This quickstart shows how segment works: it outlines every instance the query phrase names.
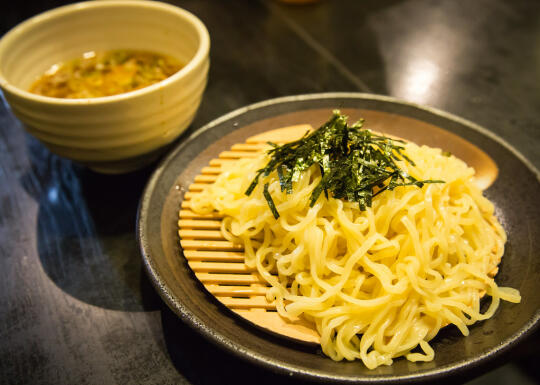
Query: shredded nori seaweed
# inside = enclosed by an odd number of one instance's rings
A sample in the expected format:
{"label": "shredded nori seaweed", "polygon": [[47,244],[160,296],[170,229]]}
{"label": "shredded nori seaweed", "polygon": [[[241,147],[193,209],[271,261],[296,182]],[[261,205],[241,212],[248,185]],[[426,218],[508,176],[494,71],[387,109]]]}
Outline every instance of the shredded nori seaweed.
{"label": "shredded nori seaweed", "polygon": [[[362,128],[365,120],[361,119],[349,127],[347,117],[335,109],[330,120],[313,132],[308,132],[299,140],[279,146],[273,143],[268,143],[273,146],[268,152],[270,159],[264,168],[260,169],[245,194],[249,196],[257,185],[262,174],[265,178],[276,169],[281,189],[289,195],[293,190],[293,183],[298,181],[302,172],[315,164],[320,168],[322,178],[313,191],[310,200],[311,208],[322,193],[328,198],[328,191],[335,198],[358,202],[361,211],[371,206],[373,197],[385,191],[401,186],[416,186],[421,188],[425,183],[445,183],[440,180],[418,180],[399,168],[394,161],[403,160],[414,166],[413,161],[407,157],[404,151],[403,141],[374,134],[369,130]],[[275,218],[279,218],[279,214],[268,190],[268,182],[264,186],[264,196]],[[375,186],[379,189],[374,192]]]}

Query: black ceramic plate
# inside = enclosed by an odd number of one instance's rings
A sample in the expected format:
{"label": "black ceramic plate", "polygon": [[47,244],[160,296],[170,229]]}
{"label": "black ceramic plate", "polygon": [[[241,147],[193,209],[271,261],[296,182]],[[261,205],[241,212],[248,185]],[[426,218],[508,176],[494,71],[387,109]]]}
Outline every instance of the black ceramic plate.
{"label": "black ceramic plate", "polygon": [[[138,220],[138,235],[145,266],[156,289],[171,309],[185,322],[211,341],[245,359],[274,371],[321,381],[371,383],[379,381],[387,383],[439,379],[450,374],[477,368],[510,349],[532,332],[540,318],[540,260],[537,256],[540,240],[539,173],[512,147],[483,128],[449,114],[386,97],[365,94],[333,93],[280,98],[259,103],[237,110],[214,121],[200,129],[175,148],[158,167],[148,184],[141,202]],[[519,289],[523,298],[520,304],[503,303],[492,319],[474,325],[469,336],[464,338],[453,326],[443,329],[433,342],[435,361],[415,364],[399,358],[391,366],[368,370],[359,362],[335,362],[321,354],[319,349],[264,332],[231,312],[206,291],[189,268],[180,248],[177,232],[178,210],[185,190],[204,166],[221,151],[257,133],[291,124],[310,123],[316,126],[324,121],[334,108],[340,108],[352,117],[365,113],[374,115],[380,131],[399,133],[399,121],[425,128],[425,135],[415,140],[428,142],[440,135],[454,134],[482,149],[499,166],[499,175],[485,194],[495,203],[498,215],[510,238],[496,279],[498,284]],[[517,199],[515,191],[527,191]],[[461,146],[449,150],[455,153],[461,151]]]}

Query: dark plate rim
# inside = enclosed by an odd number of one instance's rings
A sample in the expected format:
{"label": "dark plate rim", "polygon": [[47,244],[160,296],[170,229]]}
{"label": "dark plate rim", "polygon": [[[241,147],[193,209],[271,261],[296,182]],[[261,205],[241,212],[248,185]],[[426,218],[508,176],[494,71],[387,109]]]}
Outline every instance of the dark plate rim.
{"label": "dark plate rim", "polygon": [[366,93],[344,92],[330,92],[310,94],[292,95],[265,100],[236,109],[211,121],[182,140],[158,165],[148,181],[140,200],[137,215],[136,233],[145,269],[154,287],[167,305],[187,324],[209,341],[238,357],[259,366],[281,374],[294,375],[308,380],[357,383],[404,383],[412,380],[424,382],[436,380],[461,371],[471,370],[485,364],[506,353],[531,334],[540,326],[540,310],[515,334],[500,344],[473,358],[440,368],[430,369],[420,373],[401,375],[379,375],[372,377],[354,377],[337,374],[329,376],[311,372],[297,366],[289,364],[284,360],[278,361],[243,346],[225,337],[217,330],[207,327],[203,321],[182,304],[181,299],[176,297],[168,288],[154,264],[148,249],[146,222],[149,216],[149,204],[154,192],[155,187],[171,162],[182,149],[198,136],[221,123],[251,111],[274,105],[291,102],[340,98],[376,101],[410,107],[453,121],[493,140],[507,149],[536,176],[537,180],[540,184],[540,171],[522,154],[504,139],[478,124],[439,109],[410,102],[390,96]]}

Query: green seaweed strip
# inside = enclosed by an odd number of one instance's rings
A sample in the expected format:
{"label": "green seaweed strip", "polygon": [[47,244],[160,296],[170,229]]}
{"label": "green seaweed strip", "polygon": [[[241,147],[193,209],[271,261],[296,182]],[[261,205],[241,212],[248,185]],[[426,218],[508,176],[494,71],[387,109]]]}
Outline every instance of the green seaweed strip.
{"label": "green seaweed strip", "polygon": [[264,189],[263,194],[266,200],[275,219],[278,219],[280,216],[276,208],[273,200],[270,193],[269,192],[268,188],[269,186],[267,182],[264,186]]}
{"label": "green seaweed strip", "polygon": [[[357,202],[361,211],[371,206],[373,198],[383,192],[402,186],[416,186],[420,188],[427,183],[445,183],[440,180],[417,180],[399,168],[395,161],[404,161],[414,165],[413,161],[404,153],[404,141],[391,139],[387,137],[374,134],[370,131],[362,128],[364,123],[362,119],[350,126],[347,123],[347,118],[336,109],[330,119],[317,130],[306,134],[299,140],[279,146],[272,143],[272,148],[268,152],[270,159],[264,168],[260,169],[245,194],[249,196],[257,185],[261,176],[268,177],[272,171],[277,171],[281,190],[288,194],[292,193],[293,182],[298,181],[302,172],[315,164],[319,166],[322,177],[318,185],[314,189],[310,198],[310,206],[314,205],[322,193],[328,198],[330,192],[334,198]],[[275,218],[280,217],[268,189],[268,182],[264,187],[264,196]],[[380,189],[373,193],[375,187]]]}

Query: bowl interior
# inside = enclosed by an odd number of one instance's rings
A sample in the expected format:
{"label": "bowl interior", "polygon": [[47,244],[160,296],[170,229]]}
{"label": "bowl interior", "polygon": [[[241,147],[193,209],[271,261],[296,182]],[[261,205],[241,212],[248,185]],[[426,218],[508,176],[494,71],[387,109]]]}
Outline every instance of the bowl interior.
{"label": "bowl interior", "polygon": [[26,91],[36,79],[53,65],[80,56],[83,52],[117,49],[130,49],[151,51],[171,56],[186,64],[196,55],[200,42],[200,22],[192,15],[176,7],[160,3],[136,1],[115,1],[111,2],[92,2],[76,4],[58,8],[30,19],[16,27],[3,38],[0,44],[0,73],[10,85]]}
{"label": "bowl interior", "polygon": [[[348,95],[304,98],[286,98],[237,111],[209,125],[174,150],[158,169],[150,181],[143,197],[139,214],[139,238],[144,261],[154,285],[167,304],[185,321],[209,339],[241,357],[273,370],[319,380],[361,382],[367,383],[376,380],[391,382],[403,382],[415,379],[432,380],[452,373],[476,369],[507,350],[536,327],[540,315],[540,261],[534,254],[540,245],[540,209],[533,198],[540,193],[539,177],[529,168],[506,146],[484,134],[482,130],[465,121],[432,111],[386,98]],[[496,280],[500,286],[509,286],[519,289],[523,298],[520,304],[502,303],[494,317],[471,327],[469,336],[464,338],[456,328],[450,327],[443,329],[433,342],[436,360],[425,363],[413,363],[398,358],[392,366],[368,370],[360,362],[335,362],[321,355],[319,349],[264,332],[234,314],[207,292],[193,274],[182,255],[177,236],[178,210],[185,190],[204,166],[218,153],[254,134],[282,126],[302,123],[321,124],[336,106],[352,115],[363,115],[365,110],[376,111],[372,116],[377,118],[365,124],[391,127],[393,131],[402,129],[395,124],[405,121],[395,116],[406,117],[407,124],[424,127],[427,140],[432,140],[430,126],[452,132],[480,148],[498,164],[500,174],[486,194],[496,205],[497,213],[510,237]],[[518,184],[532,193],[518,200],[511,199]]]}

